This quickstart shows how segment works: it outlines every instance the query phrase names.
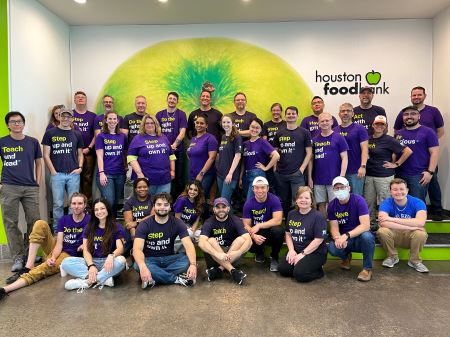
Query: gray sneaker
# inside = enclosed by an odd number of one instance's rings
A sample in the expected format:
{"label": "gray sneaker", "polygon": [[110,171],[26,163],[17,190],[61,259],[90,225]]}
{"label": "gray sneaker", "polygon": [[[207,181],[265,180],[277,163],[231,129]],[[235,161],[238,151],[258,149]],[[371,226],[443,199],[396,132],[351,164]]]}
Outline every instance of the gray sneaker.
{"label": "gray sneaker", "polygon": [[23,259],[19,257],[14,260],[14,263],[11,268],[11,272],[17,272],[23,269],[24,265],[24,263]]}
{"label": "gray sneaker", "polygon": [[270,265],[269,271],[270,270],[272,272],[278,272],[278,268],[279,264],[277,259],[271,258]]}
{"label": "gray sneaker", "polygon": [[408,261],[408,266],[409,266],[417,271],[421,273],[428,273],[429,271],[427,267],[421,262],[414,263],[410,261]]}
{"label": "gray sneaker", "polygon": [[399,260],[398,256],[390,256],[383,260],[382,265],[382,266],[390,268],[393,268],[398,262],[399,264]]}

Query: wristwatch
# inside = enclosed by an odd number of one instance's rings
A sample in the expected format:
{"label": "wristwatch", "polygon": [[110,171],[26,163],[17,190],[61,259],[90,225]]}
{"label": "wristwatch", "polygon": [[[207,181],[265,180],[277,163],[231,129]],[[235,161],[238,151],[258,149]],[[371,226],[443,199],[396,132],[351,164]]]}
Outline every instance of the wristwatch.
{"label": "wristwatch", "polygon": [[345,235],[347,236],[347,240],[351,238],[350,234],[348,233],[350,232],[346,232]]}
{"label": "wristwatch", "polygon": [[431,171],[427,169],[428,170],[424,170],[427,172],[432,176],[433,176],[435,172]]}

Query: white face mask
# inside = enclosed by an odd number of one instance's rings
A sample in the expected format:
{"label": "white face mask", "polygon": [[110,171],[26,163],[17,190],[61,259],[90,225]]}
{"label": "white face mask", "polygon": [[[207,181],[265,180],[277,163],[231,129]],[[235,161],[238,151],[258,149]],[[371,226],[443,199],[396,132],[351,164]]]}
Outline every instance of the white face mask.
{"label": "white face mask", "polygon": [[334,194],[337,199],[341,201],[344,200],[346,200],[349,196],[350,192],[347,188],[343,190],[340,190],[334,191]]}

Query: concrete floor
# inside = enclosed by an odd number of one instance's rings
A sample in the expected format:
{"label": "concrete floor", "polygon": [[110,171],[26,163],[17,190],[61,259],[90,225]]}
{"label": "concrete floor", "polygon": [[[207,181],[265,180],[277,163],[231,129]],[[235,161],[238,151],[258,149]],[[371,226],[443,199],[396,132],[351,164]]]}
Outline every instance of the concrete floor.
{"label": "concrete floor", "polygon": [[[361,267],[361,261],[353,261],[352,271],[340,271],[337,261],[329,261],[325,268],[326,277],[309,284],[300,284],[268,271],[268,265],[256,265],[252,260],[245,260],[243,266],[248,275],[244,286],[235,285],[228,277],[209,284],[204,278],[204,262],[200,261],[200,276],[196,286],[192,288],[177,286],[158,286],[150,290],[141,291],[137,273],[130,270],[123,273],[117,281],[115,288],[89,289],[82,294],[65,291],[63,287],[66,280],[57,275],[26,288],[12,293],[0,303],[0,336],[101,336],[216,336],[391,336],[450,336],[450,261],[426,261],[431,271],[428,275],[420,274],[409,268],[404,260],[392,270],[381,267],[380,261],[376,261],[373,280],[368,283],[357,282],[356,277]],[[0,285],[9,274],[10,261],[0,261]]]}

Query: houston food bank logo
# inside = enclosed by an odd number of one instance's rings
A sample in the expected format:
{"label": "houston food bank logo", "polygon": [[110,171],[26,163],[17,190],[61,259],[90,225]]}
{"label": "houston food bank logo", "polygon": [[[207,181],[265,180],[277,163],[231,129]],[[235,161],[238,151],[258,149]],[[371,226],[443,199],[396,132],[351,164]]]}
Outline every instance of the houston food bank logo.
{"label": "houston food bank logo", "polygon": [[323,83],[323,95],[348,95],[346,94],[354,95],[359,94],[361,88],[369,85],[372,87],[375,94],[385,95],[389,95],[389,86],[386,85],[386,82],[381,82],[382,76],[380,72],[372,70],[364,75],[360,73],[358,74],[346,73],[346,72],[334,74],[320,74],[318,70],[315,71],[315,79],[316,83]]}

